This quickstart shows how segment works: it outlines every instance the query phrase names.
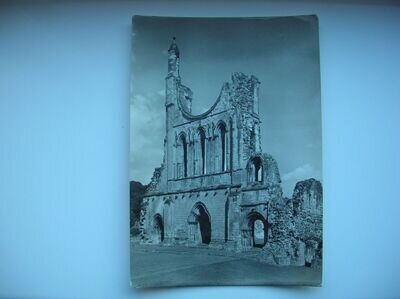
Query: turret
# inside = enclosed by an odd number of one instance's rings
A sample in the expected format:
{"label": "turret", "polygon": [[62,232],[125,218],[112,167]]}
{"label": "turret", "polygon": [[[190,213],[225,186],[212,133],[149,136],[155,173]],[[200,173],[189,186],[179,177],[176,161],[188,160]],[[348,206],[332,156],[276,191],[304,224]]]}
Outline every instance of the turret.
{"label": "turret", "polygon": [[176,43],[176,38],[174,37],[168,51],[168,73],[166,79],[166,104],[167,108],[170,106],[175,104],[178,97],[179,96],[178,91],[179,83],[180,85],[179,64],[180,56],[178,47]]}
{"label": "turret", "polygon": [[174,177],[174,164],[173,166],[174,156],[173,151],[174,145],[174,141],[173,126],[176,113],[177,109],[177,102],[179,98],[180,94],[180,85],[179,65],[180,55],[178,47],[176,43],[176,38],[174,37],[170,46],[168,50],[168,73],[166,77],[166,93],[165,97],[166,115],[166,162],[167,178],[170,179]]}
{"label": "turret", "polygon": [[179,78],[179,61],[180,57],[179,53],[179,49],[176,43],[176,39],[174,36],[173,39],[168,51],[168,76],[172,75],[173,76],[177,78]]}

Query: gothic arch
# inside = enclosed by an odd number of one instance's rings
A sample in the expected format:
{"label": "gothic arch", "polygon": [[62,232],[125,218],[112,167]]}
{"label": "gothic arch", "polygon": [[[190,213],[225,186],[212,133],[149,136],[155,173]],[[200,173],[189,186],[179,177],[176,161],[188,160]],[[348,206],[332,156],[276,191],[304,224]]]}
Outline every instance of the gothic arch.
{"label": "gothic arch", "polygon": [[222,125],[226,127],[228,131],[228,127],[227,124],[228,122],[224,120],[219,120],[217,123],[216,127],[218,128],[218,127]]}
{"label": "gothic arch", "polygon": [[187,134],[183,131],[181,131],[178,136],[178,138],[179,142],[182,138],[186,139],[187,137],[186,138]]}
{"label": "gothic arch", "polygon": [[220,154],[219,152],[220,158],[220,164],[219,166],[221,171],[225,171],[227,170],[228,158],[228,130],[226,123],[224,121],[220,120],[217,124],[219,140],[220,145],[219,143]]}
{"label": "gothic arch", "polygon": [[247,222],[250,233],[250,246],[253,247],[264,247],[267,242],[268,238],[268,223],[266,219],[258,212],[252,211],[247,216]]}
{"label": "gothic arch", "polygon": [[206,156],[207,148],[207,132],[205,128],[201,126],[198,129],[199,143],[200,151],[199,149],[200,157],[200,174],[206,174],[207,170],[206,168],[207,162],[207,154]]}
{"label": "gothic arch", "polygon": [[211,236],[212,232],[211,227],[211,217],[209,212],[207,208],[203,202],[197,202],[192,208],[188,217],[189,233],[189,240],[196,243],[201,244],[199,243],[208,244],[211,242]]}
{"label": "gothic arch", "polygon": [[154,242],[157,244],[163,242],[164,240],[164,224],[162,216],[158,213],[154,215],[153,220],[153,229],[154,235],[153,233],[154,238]]}
{"label": "gothic arch", "polygon": [[265,164],[261,155],[256,154],[251,157],[250,158],[247,164],[248,179],[248,183],[252,183],[261,182],[261,184],[264,180],[264,174],[265,168],[264,170]]}
{"label": "gothic arch", "polygon": [[[247,179],[247,184],[261,184],[270,183],[277,184],[281,183],[281,181],[278,166],[276,161],[271,155],[264,153],[256,153],[249,157],[246,168],[248,181]],[[256,178],[256,169],[258,173]],[[259,166],[259,161],[261,163]]]}
{"label": "gothic arch", "polygon": [[179,135],[179,140],[180,152],[177,156],[181,159],[178,163],[178,177],[187,177],[188,175],[188,141],[186,135],[186,133],[182,131]]}

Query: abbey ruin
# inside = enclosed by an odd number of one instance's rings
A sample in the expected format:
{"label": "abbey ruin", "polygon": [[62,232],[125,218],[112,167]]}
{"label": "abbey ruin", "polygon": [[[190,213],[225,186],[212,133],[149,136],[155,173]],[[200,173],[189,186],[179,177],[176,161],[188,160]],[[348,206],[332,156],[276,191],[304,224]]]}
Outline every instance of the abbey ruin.
{"label": "abbey ruin", "polygon": [[292,198],[283,197],[278,164],[272,156],[262,151],[260,138],[259,91],[260,81],[254,76],[248,76],[242,73],[233,73],[230,83],[224,83],[217,99],[210,109],[199,115],[192,114],[193,94],[191,89],[182,84],[180,73],[180,54],[175,38],[168,51],[168,73],[166,77],[165,107],[166,111],[166,136],[164,142],[164,158],[160,167],[156,168],[150,184],[144,196],[140,219],[140,243],[145,244],[196,246],[205,246],[238,253],[254,251],[257,259],[271,264],[309,266],[320,262],[322,258],[322,184],[313,178],[296,183]]}

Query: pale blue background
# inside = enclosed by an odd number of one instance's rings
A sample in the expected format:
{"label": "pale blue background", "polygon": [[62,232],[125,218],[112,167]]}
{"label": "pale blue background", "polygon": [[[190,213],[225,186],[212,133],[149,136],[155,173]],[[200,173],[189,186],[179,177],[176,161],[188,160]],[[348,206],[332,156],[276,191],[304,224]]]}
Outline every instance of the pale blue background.
{"label": "pale blue background", "polygon": [[[320,2],[287,3],[239,2],[162,1],[150,3],[142,2],[113,3],[99,2],[84,3],[0,4],[0,298],[257,298],[371,298],[400,297],[400,236],[399,159],[400,145],[398,128],[400,124],[400,9],[389,2],[377,5],[355,2],[351,5]],[[130,291],[129,286],[128,194],[129,91],[130,26],[132,14],[204,16],[248,16],[314,14],[319,15],[322,83],[324,188],[324,279],[322,288],[232,287],[190,288],[144,291]]]}

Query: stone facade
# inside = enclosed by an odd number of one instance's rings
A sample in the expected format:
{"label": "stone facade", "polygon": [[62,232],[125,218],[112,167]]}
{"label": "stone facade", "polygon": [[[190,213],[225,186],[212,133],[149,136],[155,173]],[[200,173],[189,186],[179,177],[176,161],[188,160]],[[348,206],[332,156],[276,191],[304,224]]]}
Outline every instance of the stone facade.
{"label": "stone facade", "polygon": [[237,252],[258,251],[256,256],[259,260],[282,265],[309,265],[321,258],[322,238],[322,183],[312,179],[297,183],[292,199],[283,198],[280,177],[277,161],[270,155],[262,152],[260,134],[259,99],[259,80],[253,76],[248,76],[242,73],[233,73],[230,83],[224,83],[217,99],[209,110],[199,115],[192,114],[193,91],[182,84],[179,70],[180,52],[174,39],[168,51],[168,73],[166,77],[166,136],[164,142],[164,158],[161,167],[156,168],[144,200],[140,222],[140,237],[142,243],[167,245],[179,244],[189,246],[208,246]]}

